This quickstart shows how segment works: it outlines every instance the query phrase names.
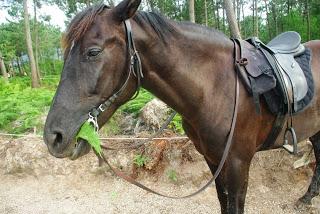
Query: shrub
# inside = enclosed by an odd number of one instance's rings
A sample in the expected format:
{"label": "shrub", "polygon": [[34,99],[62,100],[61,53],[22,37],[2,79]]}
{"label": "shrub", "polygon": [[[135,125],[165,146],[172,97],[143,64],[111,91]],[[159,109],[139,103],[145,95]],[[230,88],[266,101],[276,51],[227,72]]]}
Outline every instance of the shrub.
{"label": "shrub", "polygon": [[[7,132],[16,134],[31,131],[35,126],[38,130],[42,130],[44,121],[45,120],[40,117],[45,115],[49,108],[59,81],[59,76],[56,75],[46,76],[42,80],[42,87],[38,89],[30,89],[31,81],[29,77],[15,77],[10,79],[9,83],[7,83],[0,77],[0,130]],[[154,97],[154,96],[142,88],[138,97],[120,107],[120,111],[115,114],[113,118],[111,118],[105,128],[105,133],[114,135],[120,133],[120,128],[118,124],[119,118],[122,119],[122,113],[133,114],[136,118],[141,110],[147,102],[151,101]],[[172,128],[176,133],[184,134],[181,123],[181,116],[176,116],[168,127]]]}
{"label": "shrub", "polygon": [[138,97],[133,100],[132,100],[125,104],[120,108],[120,110],[127,113],[132,113],[136,115],[134,116],[137,116],[142,108],[143,108],[145,104],[152,100],[154,97],[153,95],[144,89],[141,89]]}
{"label": "shrub", "polygon": [[149,159],[145,156],[141,154],[136,155],[134,156],[134,160],[133,161],[135,165],[139,167],[143,167],[145,165],[148,160]]}
{"label": "shrub", "polygon": [[0,83],[0,129],[4,130],[10,133],[21,133],[29,131],[36,127],[40,130],[43,125],[43,121],[41,121],[40,116],[47,110],[50,105],[54,92],[53,90],[44,87],[37,89],[30,89],[30,79],[24,77],[22,78],[15,78],[11,79],[9,84],[5,84],[2,80]]}

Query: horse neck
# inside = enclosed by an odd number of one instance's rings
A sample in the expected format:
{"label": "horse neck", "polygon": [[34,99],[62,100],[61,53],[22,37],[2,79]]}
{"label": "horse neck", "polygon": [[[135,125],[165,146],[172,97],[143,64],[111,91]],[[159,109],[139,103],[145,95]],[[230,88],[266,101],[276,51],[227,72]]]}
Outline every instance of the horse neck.
{"label": "horse neck", "polygon": [[233,65],[233,45],[231,41],[220,33],[212,31],[196,25],[186,24],[175,24],[177,32],[166,43],[160,39],[157,35],[150,33],[151,30],[137,26],[133,29],[138,29],[134,33],[137,43],[137,49],[141,56],[144,76],[142,83],[143,87],[155,95],[184,116],[191,115],[196,115],[195,110],[199,109],[200,104],[206,100],[208,90],[218,96],[230,92],[230,87],[225,83],[230,82],[230,78],[234,78]]}

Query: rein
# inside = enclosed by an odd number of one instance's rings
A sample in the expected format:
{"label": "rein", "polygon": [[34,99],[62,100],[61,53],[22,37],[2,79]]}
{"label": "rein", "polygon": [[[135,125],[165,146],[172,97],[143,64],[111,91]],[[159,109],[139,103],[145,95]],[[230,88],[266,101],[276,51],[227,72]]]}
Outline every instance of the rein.
{"label": "rein", "polygon": [[[226,144],[223,154],[217,169],[214,174],[212,178],[202,187],[197,191],[191,194],[182,197],[170,196],[157,192],[143,185],[135,180],[131,177],[119,170],[111,166],[107,159],[102,152],[100,157],[96,152],[99,159],[104,161],[116,175],[134,185],[154,194],[168,198],[175,199],[183,199],[192,197],[200,193],[209,187],[216,179],[219,175],[222,169],[227,158],[233,141],[232,141],[235,129],[238,111],[239,101],[239,81],[237,73],[235,73],[235,95],[234,108],[231,125]],[[130,66],[128,76],[126,80],[119,90],[112,95],[108,100],[101,104],[96,108],[92,109],[89,113],[89,117],[88,122],[92,124],[97,132],[99,128],[97,120],[97,117],[114,103],[120,93],[121,94],[123,92],[127,85],[132,73],[137,79],[137,91],[132,100],[138,95],[141,84],[141,80],[143,77],[141,62],[140,57],[136,49],[133,38],[131,25],[129,20],[124,21],[128,43],[128,47],[130,59]],[[157,132],[146,140],[133,146],[120,148],[116,149],[104,146],[101,147],[108,150],[116,150],[125,149],[136,148],[152,140],[156,136],[163,131],[172,120],[176,114],[175,110],[167,120]],[[239,57],[239,51],[236,44],[234,40],[232,40],[234,44],[234,66]]]}

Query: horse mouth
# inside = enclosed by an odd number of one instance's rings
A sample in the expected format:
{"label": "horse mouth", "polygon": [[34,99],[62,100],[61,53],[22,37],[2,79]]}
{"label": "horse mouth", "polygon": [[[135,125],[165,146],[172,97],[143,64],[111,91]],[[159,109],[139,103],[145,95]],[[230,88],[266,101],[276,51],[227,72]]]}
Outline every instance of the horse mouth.
{"label": "horse mouth", "polygon": [[91,148],[91,147],[86,140],[79,138],[81,139],[76,140],[74,144],[74,149],[72,151],[70,156],[69,157],[70,160],[75,160],[82,156],[83,156],[89,153]]}

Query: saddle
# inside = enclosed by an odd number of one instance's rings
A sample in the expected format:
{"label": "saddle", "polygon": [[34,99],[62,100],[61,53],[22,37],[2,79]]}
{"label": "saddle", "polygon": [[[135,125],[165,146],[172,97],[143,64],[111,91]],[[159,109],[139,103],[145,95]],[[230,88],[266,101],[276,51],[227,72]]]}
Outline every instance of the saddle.
{"label": "saddle", "polygon": [[264,94],[275,88],[277,89],[277,93],[282,97],[285,108],[271,109],[272,112],[276,114],[281,110],[283,114],[288,113],[296,113],[302,109],[298,109],[298,102],[302,100],[306,95],[308,91],[308,84],[304,72],[294,58],[297,57],[305,52],[305,48],[301,43],[301,38],[299,34],[291,31],[283,33],[273,39],[266,45],[257,38],[256,37],[250,38],[244,41],[239,41],[243,62],[237,63],[237,69],[248,90],[253,96],[257,111],[260,113],[259,96]]}
{"label": "saddle", "polygon": [[[311,51],[305,48],[301,43],[301,38],[299,34],[291,31],[280,34],[267,44],[265,44],[255,37],[244,40],[236,40],[241,51],[241,59],[235,63],[236,69],[247,90],[253,97],[257,113],[260,113],[260,96],[263,96],[271,112],[276,115],[273,127],[269,135],[260,149],[263,150],[271,146],[277,138],[283,127],[288,114],[287,129],[284,136],[284,148],[292,153],[297,153],[297,140],[295,132],[293,128],[292,115],[302,111],[312,100],[314,93],[314,88],[313,79],[310,66]],[[291,134],[292,146],[288,142],[288,134]],[[289,122],[291,118],[291,125]]]}

